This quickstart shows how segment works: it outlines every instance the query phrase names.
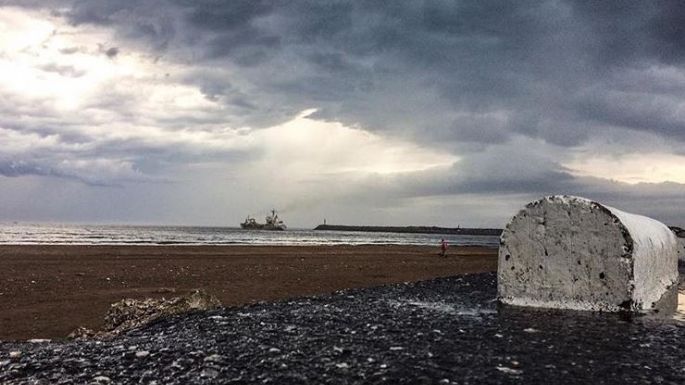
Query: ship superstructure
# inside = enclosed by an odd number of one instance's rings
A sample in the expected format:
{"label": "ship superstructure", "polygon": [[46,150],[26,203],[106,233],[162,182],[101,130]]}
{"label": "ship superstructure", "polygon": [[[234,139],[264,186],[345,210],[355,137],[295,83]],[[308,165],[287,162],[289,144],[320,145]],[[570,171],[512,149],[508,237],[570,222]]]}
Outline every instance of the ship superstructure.
{"label": "ship superstructure", "polygon": [[268,214],[265,218],[265,223],[260,223],[254,218],[248,216],[244,222],[240,224],[241,228],[246,229],[281,231],[287,229],[287,227],[283,221],[279,218],[275,210],[272,210],[270,217]]}

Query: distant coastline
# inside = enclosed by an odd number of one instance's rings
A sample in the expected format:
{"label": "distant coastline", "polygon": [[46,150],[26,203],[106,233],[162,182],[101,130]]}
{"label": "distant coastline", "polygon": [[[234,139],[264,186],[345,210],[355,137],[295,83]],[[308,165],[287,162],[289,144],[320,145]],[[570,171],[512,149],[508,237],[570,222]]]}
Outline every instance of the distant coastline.
{"label": "distant coastline", "polygon": [[450,228],[431,226],[362,226],[340,225],[333,225],[321,224],[314,228],[314,230],[321,231],[348,231],[371,232],[415,233],[440,234],[478,235],[476,236],[499,236],[503,229],[487,228]]}

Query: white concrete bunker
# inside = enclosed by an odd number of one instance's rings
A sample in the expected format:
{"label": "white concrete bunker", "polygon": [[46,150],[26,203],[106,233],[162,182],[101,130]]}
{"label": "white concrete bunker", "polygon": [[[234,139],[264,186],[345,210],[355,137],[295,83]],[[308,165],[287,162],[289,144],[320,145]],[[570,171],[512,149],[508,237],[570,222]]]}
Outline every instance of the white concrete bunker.
{"label": "white concrete bunker", "polygon": [[676,238],[669,228],[656,220],[618,210],[584,198],[568,196],[551,196],[530,203],[511,220],[502,233],[498,265],[498,296],[501,302],[512,305],[583,310],[618,311],[624,310],[637,311],[650,309],[678,279]]}

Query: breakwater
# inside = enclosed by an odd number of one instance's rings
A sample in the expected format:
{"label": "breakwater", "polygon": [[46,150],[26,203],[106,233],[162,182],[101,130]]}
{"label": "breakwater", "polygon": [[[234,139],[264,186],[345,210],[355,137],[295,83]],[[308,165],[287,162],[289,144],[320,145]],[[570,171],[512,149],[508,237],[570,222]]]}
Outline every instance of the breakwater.
{"label": "breakwater", "polygon": [[481,235],[486,236],[499,236],[503,229],[485,228],[450,228],[431,226],[361,226],[339,225],[326,225],[322,224],[313,229],[317,231],[347,231],[370,232],[414,233],[439,234]]}

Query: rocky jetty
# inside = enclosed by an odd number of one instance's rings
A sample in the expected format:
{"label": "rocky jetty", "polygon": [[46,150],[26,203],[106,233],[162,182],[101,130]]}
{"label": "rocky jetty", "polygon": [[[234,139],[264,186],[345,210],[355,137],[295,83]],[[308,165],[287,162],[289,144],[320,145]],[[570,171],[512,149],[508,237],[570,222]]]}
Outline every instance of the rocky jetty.
{"label": "rocky jetty", "polygon": [[91,383],[108,384],[287,384],[294,383],[377,384],[435,384],[570,383],[623,384],[628,383],[685,384],[685,324],[668,318],[661,319],[642,317],[627,319],[617,314],[498,307],[496,300],[496,274],[488,273],[367,289],[342,291],[328,296],[303,298],[288,301],[214,310],[158,319],[142,328],[127,332],[108,340],[82,340],[58,342],[0,343],[0,384],[46,383],[55,384]]}
{"label": "rocky jetty", "polygon": [[322,224],[315,227],[313,230],[322,231],[345,231],[370,232],[412,233],[435,234],[453,234],[464,235],[487,236],[499,236],[503,229],[483,228],[451,228],[431,226],[361,226],[339,225],[332,225]]}

